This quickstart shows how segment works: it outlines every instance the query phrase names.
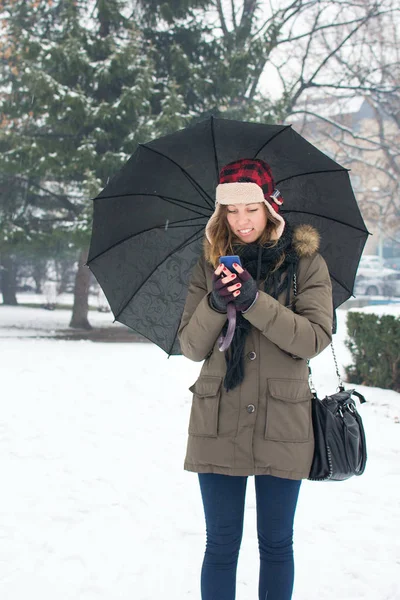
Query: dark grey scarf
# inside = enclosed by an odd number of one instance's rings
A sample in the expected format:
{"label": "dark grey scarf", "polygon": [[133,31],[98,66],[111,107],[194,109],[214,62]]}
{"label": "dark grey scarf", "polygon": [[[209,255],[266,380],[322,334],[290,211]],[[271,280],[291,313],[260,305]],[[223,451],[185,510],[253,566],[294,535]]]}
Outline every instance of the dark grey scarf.
{"label": "dark grey scarf", "polygon": [[[291,284],[298,262],[298,257],[292,245],[293,229],[286,223],[285,229],[276,246],[267,245],[261,247],[257,242],[233,247],[234,254],[239,254],[243,268],[247,269],[252,276],[257,282],[265,278],[264,291],[276,299],[286,289],[286,298],[285,305],[289,305]],[[238,311],[235,333],[230,347],[225,353],[227,369],[224,381],[225,390],[229,391],[239,385],[244,380],[244,349],[247,336],[251,328],[251,323]],[[278,269],[273,270],[284,252],[285,259]],[[226,334],[228,323],[226,322],[222,331]]]}

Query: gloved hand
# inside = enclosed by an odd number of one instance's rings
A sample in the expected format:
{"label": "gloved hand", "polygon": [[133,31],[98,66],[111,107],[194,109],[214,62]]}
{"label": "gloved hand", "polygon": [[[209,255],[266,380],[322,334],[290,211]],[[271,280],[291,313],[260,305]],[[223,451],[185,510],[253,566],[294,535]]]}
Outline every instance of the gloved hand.
{"label": "gloved hand", "polygon": [[241,284],[240,291],[240,293],[234,297],[234,303],[237,311],[241,312],[247,310],[252,304],[255,300],[258,295],[258,290],[257,285],[255,281],[248,271],[244,269],[235,263],[233,266],[237,272],[237,278]]}
{"label": "gloved hand", "polygon": [[[237,274],[232,273],[225,267],[221,263],[213,273],[213,289],[210,295],[210,304],[213,309],[222,313],[227,313],[227,304],[234,301],[235,297],[238,293],[237,289],[241,289],[241,285],[238,281]],[[221,277],[222,271],[225,276]]]}

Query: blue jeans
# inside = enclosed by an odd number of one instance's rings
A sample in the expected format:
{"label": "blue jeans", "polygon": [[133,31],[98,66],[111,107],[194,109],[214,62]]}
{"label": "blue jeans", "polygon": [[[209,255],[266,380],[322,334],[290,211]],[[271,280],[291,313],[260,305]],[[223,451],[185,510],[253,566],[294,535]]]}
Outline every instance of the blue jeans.
{"label": "blue jeans", "polygon": [[[244,512],[247,477],[212,474],[198,474],[205,515],[207,539],[205,554],[201,574],[201,600],[234,600],[236,591],[236,571],[243,530]],[[301,481],[285,479],[267,475],[255,476],[258,540],[260,559],[259,584],[259,600],[291,600],[294,578],[293,541],[293,523]]]}

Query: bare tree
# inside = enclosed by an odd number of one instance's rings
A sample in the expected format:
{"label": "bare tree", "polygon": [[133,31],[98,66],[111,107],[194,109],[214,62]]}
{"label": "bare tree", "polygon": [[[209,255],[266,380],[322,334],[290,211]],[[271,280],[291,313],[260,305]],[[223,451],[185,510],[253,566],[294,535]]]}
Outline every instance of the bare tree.
{"label": "bare tree", "polygon": [[[173,66],[180,90],[192,114],[197,115],[215,110],[234,116],[264,120],[283,121],[308,90],[325,89],[338,82],[333,67],[336,55],[350,51],[353,40],[365,34],[365,44],[368,44],[367,24],[394,12],[389,0],[255,0],[187,0],[188,9],[184,17],[169,20],[163,16],[165,3],[160,0],[135,0],[144,9],[136,13],[144,22],[143,29],[156,50],[157,72],[165,73],[166,65]],[[182,8],[182,1],[170,2],[172,12]],[[342,78],[346,86],[350,75],[346,72]]]}
{"label": "bare tree", "polygon": [[343,56],[350,56],[356,44],[360,54],[364,56],[366,48],[370,48],[372,37],[383,19],[391,20],[398,10],[391,0],[384,0],[378,3],[374,0],[281,0],[277,2],[260,3],[254,0],[233,1],[223,3],[219,0],[215,0],[214,5],[217,15],[215,25],[224,42],[226,60],[233,59],[240,53],[251,54],[255,59],[248,73],[240,100],[250,102],[261,96],[269,105],[276,104],[282,108],[283,117],[291,113],[306,91],[320,89],[326,90],[338,87],[342,90],[353,88],[370,90],[369,82],[358,81],[351,85],[352,74],[349,64],[344,63],[339,78],[336,66]]}
{"label": "bare tree", "polygon": [[[321,148],[326,150],[340,162],[352,170],[354,184],[363,214],[372,223],[379,223],[385,230],[385,235],[400,244],[398,221],[400,214],[400,65],[399,20],[392,17],[400,12],[394,3],[388,2],[387,11],[368,21],[363,31],[359,31],[353,38],[350,46],[335,53],[332,68],[336,81],[325,85],[324,94],[317,90],[301,100],[291,112],[291,117],[303,119],[297,122],[298,128],[310,136]],[[351,100],[358,98],[364,102],[361,113],[349,108]],[[325,36],[324,45],[327,55],[336,45]]]}

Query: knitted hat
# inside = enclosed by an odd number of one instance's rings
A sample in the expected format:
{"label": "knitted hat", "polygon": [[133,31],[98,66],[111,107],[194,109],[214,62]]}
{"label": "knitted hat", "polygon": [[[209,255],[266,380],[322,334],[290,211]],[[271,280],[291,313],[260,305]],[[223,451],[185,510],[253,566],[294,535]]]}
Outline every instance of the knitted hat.
{"label": "knitted hat", "polygon": [[207,239],[211,244],[210,231],[211,224],[218,219],[221,205],[249,204],[253,203],[264,202],[273,220],[278,222],[272,239],[280,239],[285,226],[285,221],[279,213],[279,208],[283,203],[283,199],[279,191],[275,187],[271,170],[268,164],[260,159],[240,159],[224,166],[220,171],[219,182],[216,189],[216,207],[206,226],[205,232]]}

